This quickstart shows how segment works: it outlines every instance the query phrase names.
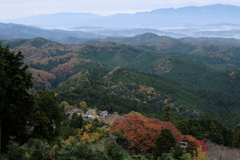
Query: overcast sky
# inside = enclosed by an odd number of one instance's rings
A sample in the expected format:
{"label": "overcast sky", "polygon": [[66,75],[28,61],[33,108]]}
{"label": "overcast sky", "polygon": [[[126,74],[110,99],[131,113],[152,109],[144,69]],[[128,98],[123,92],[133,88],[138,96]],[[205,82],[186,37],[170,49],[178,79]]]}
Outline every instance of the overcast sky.
{"label": "overcast sky", "polygon": [[240,6],[240,0],[1,0],[0,5],[0,21],[2,20],[14,18],[25,17],[33,15],[46,14],[56,13],[61,12],[86,13],[95,13],[101,15],[109,15],[117,13],[134,13],[144,11],[148,11],[161,8],[171,8],[169,7],[177,8],[187,6],[200,6],[216,4],[217,3],[235,5]]}

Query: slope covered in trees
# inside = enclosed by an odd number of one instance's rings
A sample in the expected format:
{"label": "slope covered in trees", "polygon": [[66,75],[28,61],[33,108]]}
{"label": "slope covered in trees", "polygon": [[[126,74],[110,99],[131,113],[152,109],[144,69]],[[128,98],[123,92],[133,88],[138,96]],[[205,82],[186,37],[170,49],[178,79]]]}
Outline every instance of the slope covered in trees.
{"label": "slope covered in trees", "polygon": [[[148,33],[134,37],[132,41],[138,45],[132,46],[106,42],[101,43],[85,44],[79,46],[75,45],[64,45],[39,38],[28,40],[21,39],[4,42],[4,44],[10,43],[10,45],[15,50],[21,50],[26,57],[25,61],[32,68],[49,72],[55,75],[59,79],[65,80],[87,66],[89,64],[102,67],[106,67],[112,69],[118,66],[133,68],[141,71],[162,74],[176,80],[201,87],[212,89],[220,89],[226,91],[227,88],[232,88],[229,90],[237,90],[235,86],[239,85],[239,60],[238,47],[224,46],[213,46],[196,43],[194,44],[188,43],[181,40],[175,39],[168,37],[162,37]],[[145,45],[141,45],[137,40],[142,39]],[[56,80],[51,81],[53,87],[56,87]]]}
{"label": "slope covered in trees", "polygon": [[[223,46],[219,45],[208,45],[194,42],[194,43],[187,42],[183,39],[176,39],[168,37],[163,37],[148,33],[134,37],[118,40],[118,42],[131,44],[132,45],[119,44],[111,42],[89,43],[81,45],[65,45],[46,40],[42,38],[37,38],[29,40],[23,39],[7,41],[3,44],[9,43],[13,50],[22,50],[25,57],[25,63],[29,64],[34,77],[35,89],[53,89],[61,85],[56,91],[60,91],[65,95],[76,90],[68,90],[74,86],[68,85],[73,80],[69,78],[87,69],[91,76],[89,84],[85,86],[86,91],[82,92],[88,97],[93,94],[100,99],[96,102],[88,101],[91,105],[99,106],[105,106],[105,108],[117,108],[109,104],[118,105],[118,112],[125,113],[135,109],[137,105],[132,105],[133,107],[126,105],[121,106],[122,100],[113,103],[112,100],[107,100],[109,96],[139,101],[142,106],[152,104],[162,106],[165,99],[170,99],[177,106],[181,106],[184,110],[189,109],[191,113],[198,112],[203,114],[210,115],[233,127],[238,123],[239,101],[238,103],[239,93],[239,62],[238,47],[227,45]],[[143,95],[143,92],[136,97],[136,86],[138,87],[143,86],[147,91]],[[79,91],[76,93],[66,97],[71,97],[70,103],[77,104],[76,98]],[[151,96],[151,89],[148,88],[153,88],[157,95],[162,96]],[[141,107],[140,112],[145,112],[147,107]],[[118,66],[123,67],[128,67],[115,70],[112,70]],[[130,85],[135,91],[127,89]],[[106,96],[96,96],[102,94],[103,90]],[[160,109],[153,109],[161,113]],[[69,82],[64,83],[68,78]],[[102,88],[98,83],[102,83]],[[226,118],[230,119],[227,123]],[[110,85],[107,83],[115,83]],[[63,84],[68,87],[62,86]],[[127,68],[133,68],[133,70]]]}
{"label": "slope covered in trees", "polygon": [[[20,125],[21,129],[27,127],[26,132],[20,130],[15,142],[14,137],[10,137],[8,145],[6,139],[4,143],[4,154],[0,155],[0,159],[49,159],[76,159],[80,158],[87,159],[163,159],[169,158],[178,159],[192,159],[207,158],[205,153],[206,149],[205,142],[200,140],[207,139],[219,144],[239,148],[239,127],[234,131],[226,128],[217,121],[206,117],[216,118],[226,126],[234,128],[239,121],[239,92],[233,88],[208,86],[200,81],[194,81],[199,77],[212,83],[216,80],[218,85],[222,87],[222,78],[230,86],[235,84],[231,80],[239,80],[238,69],[230,71],[219,71],[203,62],[183,56],[167,55],[131,46],[121,44],[109,43],[87,44],[79,46],[73,45],[63,45],[38,38],[31,40],[20,40],[15,47],[23,48],[24,54],[31,56],[26,61],[31,62],[31,68],[24,74],[31,78],[29,71],[33,73],[33,77],[37,87],[48,88],[53,87],[55,92],[51,91],[32,90],[33,94],[21,94],[9,107],[5,106],[5,101],[14,94],[4,94],[12,90],[17,91],[22,89],[13,85],[2,85],[1,88],[6,90],[1,92],[1,118],[5,117],[5,113],[13,113],[22,109],[21,101],[32,95],[32,110],[28,110],[29,117],[17,117],[22,119],[13,125]],[[23,83],[25,78],[18,75],[21,71],[25,72],[28,67],[23,65],[23,58],[14,59],[14,55],[22,57],[21,53],[10,52],[8,48],[1,48],[0,52],[5,59],[0,59],[0,73],[5,79],[9,72],[14,75],[2,81],[8,83],[13,77],[13,84]],[[111,115],[93,119],[89,118],[100,114],[102,110],[107,110]],[[210,73],[224,73],[222,77],[206,78]],[[158,64],[157,72],[152,71],[146,66]],[[11,70],[12,59],[18,64],[15,70]],[[178,144],[182,142],[188,144],[183,151]],[[12,136],[13,132],[5,133],[4,137]],[[90,116],[85,114],[88,109],[92,109]],[[5,123],[4,130],[11,124]],[[152,63],[144,65],[145,60]],[[32,61],[33,57],[37,57],[36,62]],[[58,59],[58,64],[51,62]],[[116,63],[107,64],[108,60]],[[3,55],[6,51],[10,57]],[[49,45],[53,48],[48,50]],[[62,109],[62,117],[60,111]]]}
{"label": "slope covered in trees", "polygon": [[[102,110],[107,110],[111,112],[127,113],[132,110],[147,114],[158,116],[162,114],[162,108],[166,105],[170,104],[173,110],[180,115],[188,117],[197,117],[201,114],[216,118],[226,125],[233,127],[238,123],[237,113],[232,112],[239,110],[238,94],[230,94],[223,92],[195,87],[187,84],[177,82],[160,75],[144,73],[129,69],[118,67],[101,78],[94,76],[97,71],[93,69],[79,73],[71,78],[55,90],[59,93],[59,102],[66,100],[72,104],[77,105],[82,100],[86,101],[89,106],[93,107],[95,106]],[[232,119],[229,118],[230,115]]]}

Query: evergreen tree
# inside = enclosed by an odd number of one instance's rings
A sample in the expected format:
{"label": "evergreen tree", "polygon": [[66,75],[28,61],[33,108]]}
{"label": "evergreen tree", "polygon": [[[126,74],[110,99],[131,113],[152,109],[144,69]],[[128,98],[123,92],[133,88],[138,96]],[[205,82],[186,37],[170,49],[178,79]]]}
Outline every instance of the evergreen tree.
{"label": "evergreen tree", "polygon": [[154,150],[156,157],[161,157],[163,153],[168,153],[171,149],[175,147],[177,142],[175,138],[173,136],[170,130],[168,129],[163,129],[159,135],[156,140],[156,145]]}
{"label": "evergreen tree", "polygon": [[169,153],[163,153],[159,160],[185,160],[187,159],[183,156],[186,152],[179,146],[176,146],[170,150]]}
{"label": "evergreen tree", "polygon": [[128,155],[126,151],[127,150],[125,150],[119,145],[118,145],[113,141],[107,142],[109,141],[105,141],[105,151],[104,149],[107,159],[108,160],[121,160],[128,159]]}
{"label": "evergreen tree", "polygon": [[76,113],[74,113],[72,117],[72,120],[70,122],[70,126],[69,124],[70,127],[75,129],[80,128],[81,130],[82,127],[83,119],[81,115],[77,116],[79,115]]}
{"label": "evergreen tree", "polygon": [[60,124],[62,118],[60,109],[55,100],[55,92],[47,90],[45,91],[38,90],[35,96],[37,104],[37,108],[35,114],[35,118],[33,122],[34,128],[33,136],[40,138],[51,140],[55,136],[58,134],[58,131]]}
{"label": "evergreen tree", "polygon": [[0,43],[0,154],[2,150],[6,150],[6,146],[9,140],[9,136],[13,136],[17,138],[15,140],[21,143],[25,141],[26,136],[25,134],[27,121],[30,121],[33,117],[34,103],[33,96],[28,93],[28,89],[32,88],[33,84],[31,80],[32,78],[32,74],[28,72],[28,66],[23,64],[23,59],[24,57],[21,52],[16,53],[10,51],[9,46],[3,48]]}
{"label": "evergreen tree", "polygon": [[210,124],[211,132],[209,134],[211,140],[218,144],[224,144],[224,137],[222,136],[222,132],[220,128],[216,128],[218,127],[213,123]]}
{"label": "evergreen tree", "polygon": [[163,108],[164,112],[164,114],[162,120],[162,121],[166,121],[174,123],[174,119],[172,113],[171,114],[171,109],[170,105],[168,105]]}
{"label": "evergreen tree", "polygon": [[234,132],[233,137],[232,146],[236,148],[240,148],[240,125],[237,125],[237,127],[235,131]]}

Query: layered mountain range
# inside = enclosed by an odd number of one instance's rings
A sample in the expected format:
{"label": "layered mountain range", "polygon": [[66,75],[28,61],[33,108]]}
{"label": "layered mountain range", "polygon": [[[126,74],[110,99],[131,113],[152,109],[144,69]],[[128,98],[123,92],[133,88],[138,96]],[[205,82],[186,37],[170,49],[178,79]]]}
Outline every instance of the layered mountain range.
{"label": "layered mountain range", "polygon": [[[174,9],[175,8],[158,9],[148,12],[140,12],[133,14],[117,14],[106,16],[102,16],[89,13],[60,13],[41,15],[20,18],[2,21],[4,22],[0,24],[0,38],[4,39],[17,38],[33,38],[43,33],[43,38],[62,39],[67,37],[86,38],[99,38],[113,36],[133,36],[149,32],[156,33],[154,34],[169,36],[178,38],[185,37],[215,37],[236,38],[240,38],[240,21],[238,17],[240,14],[240,7],[236,6],[219,4],[199,7],[191,6]],[[42,27],[42,28],[61,29],[65,30],[44,30],[25,26],[13,25],[18,24]],[[11,30],[11,32],[6,31],[6,29]],[[5,24],[7,23],[15,23],[13,24]]]}
{"label": "layered mountain range", "polygon": [[41,15],[9,20],[5,22],[19,23],[27,25],[39,26],[43,25],[54,26],[90,26],[111,26],[115,28],[118,27],[137,27],[147,27],[152,26],[155,28],[163,27],[167,27],[189,26],[213,24],[222,23],[224,22],[227,23],[239,24],[240,22],[238,15],[240,15],[240,7],[236,6],[227,5],[219,4],[214,5],[198,7],[192,6],[174,9],[175,8],[158,9],[148,12],[140,12],[133,14],[116,14],[108,16],[100,16],[95,14],[87,13],[60,13],[45,15]]}
{"label": "layered mountain range", "polygon": [[22,51],[25,57],[25,63],[29,64],[30,70],[33,74],[35,86],[34,90],[41,89],[55,89],[59,96],[59,102],[64,101],[74,104],[83,99],[92,107],[97,107],[102,110],[116,111],[120,113],[126,113],[132,110],[137,111],[155,117],[159,116],[162,112],[162,108],[166,105],[170,105],[177,117],[194,117],[204,115],[214,118],[216,118],[229,127],[234,127],[239,121],[240,104],[239,100],[240,96],[239,88],[240,80],[240,57],[239,53],[240,47],[238,41],[233,39],[203,38],[188,38],[178,39],[149,33],[127,38],[109,38],[99,42],[85,43],[81,45],[70,45],[58,43],[41,38],[27,39],[17,39],[3,42],[3,45],[10,44],[11,49],[18,51]]}

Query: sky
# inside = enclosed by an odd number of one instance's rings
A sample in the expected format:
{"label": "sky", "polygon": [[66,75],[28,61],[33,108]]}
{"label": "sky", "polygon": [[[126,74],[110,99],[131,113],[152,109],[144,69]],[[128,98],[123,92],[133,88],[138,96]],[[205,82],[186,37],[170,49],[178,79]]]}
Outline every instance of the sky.
{"label": "sky", "polygon": [[225,4],[240,6],[240,0],[0,0],[0,16],[0,21],[3,20],[15,18],[26,17],[36,15],[45,14],[49,14],[62,12],[83,13],[93,13],[98,14],[103,16],[110,15],[118,13],[133,13],[146,11],[150,11],[155,9],[164,8],[178,8],[188,6],[202,6],[216,4],[218,3]]}

